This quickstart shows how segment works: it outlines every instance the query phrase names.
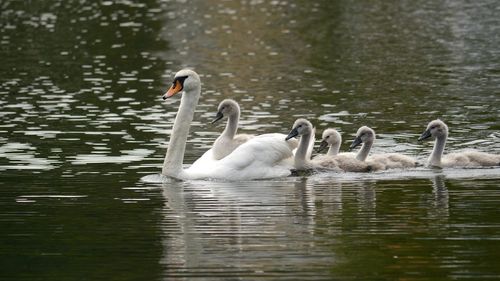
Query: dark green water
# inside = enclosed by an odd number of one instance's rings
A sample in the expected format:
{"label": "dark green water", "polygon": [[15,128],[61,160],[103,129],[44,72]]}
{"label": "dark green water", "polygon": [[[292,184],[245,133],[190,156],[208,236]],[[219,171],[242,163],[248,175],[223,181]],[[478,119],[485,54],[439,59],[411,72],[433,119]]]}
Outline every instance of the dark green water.
{"label": "dark green water", "polygon": [[0,280],[277,280],[396,280],[489,280],[500,279],[499,169],[463,169],[396,171],[367,174],[324,175],[251,182],[218,182],[196,181],[159,184],[140,181],[143,176],[159,173],[179,99],[160,100],[177,69],[192,67],[202,76],[203,90],[187,146],[186,164],[191,163],[207,150],[224,126],[211,124],[218,103],[228,96],[239,101],[242,108],[241,132],[256,134],[274,132],[288,133],[296,117],[307,117],[319,131],[333,126],[343,133],[345,151],[359,126],[369,125],[379,133],[373,152],[401,152],[425,160],[433,145],[415,141],[430,120],[440,117],[451,127],[447,151],[471,148],[498,154],[500,150],[500,48],[500,23],[496,1],[401,1],[393,4],[386,1],[127,1],[19,1],[9,0],[0,2]]}

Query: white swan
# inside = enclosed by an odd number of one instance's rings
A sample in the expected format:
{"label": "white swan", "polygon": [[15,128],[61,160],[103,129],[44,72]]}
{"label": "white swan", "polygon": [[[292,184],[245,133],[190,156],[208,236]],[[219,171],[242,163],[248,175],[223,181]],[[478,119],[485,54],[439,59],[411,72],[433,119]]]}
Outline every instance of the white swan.
{"label": "white swan", "polygon": [[376,154],[370,157],[368,155],[375,139],[376,138],[374,130],[366,126],[361,126],[357,132],[356,137],[350,147],[352,149],[361,144],[362,144],[361,149],[357,152],[356,158],[361,161],[366,161],[371,166],[373,171],[391,169],[400,169],[416,167],[417,163],[414,159],[408,156],[402,154],[396,153],[392,153]]}
{"label": "white swan", "polygon": [[296,136],[300,136],[299,146],[294,156],[294,167],[299,170],[310,169],[317,169],[338,171],[369,171],[370,169],[369,164],[357,160],[353,157],[343,157],[323,155],[323,156],[310,159],[310,153],[308,153],[309,148],[314,139],[312,136],[314,135],[314,129],[309,121],[300,117],[295,122],[287,138],[288,139]]}
{"label": "white swan", "polygon": [[211,123],[214,123],[226,116],[228,119],[227,124],[224,130],[220,136],[216,139],[212,147],[212,151],[214,159],[218,160],[223,158],[231,153],[235,149],[242,144],[246,142],[255,136],[247,134],[240,134],[236,135],[237,130],[240,116],[240,108],[237,102],[231,99],[225,99],[220,103],[218,107],[218,111],[216,117]]}
{"label": "white swan", "polygon": [[297,143],[292,141],[286,142],[284,134],[266,134],[255,137],[235,149],[232,153],[220,160],[214,160],[209,157],[186,169],[182,167],[187,139],[194,112],[201,93],[201,82],[197,73],[188,69],[183,69],[175,74],[173,84],[162,99],[168,99],[178,93],[183,92],[179,108],[173,126],[168,148],[162,170],[162,175],[179,179],[209,179],[240,180],[269,178],[289,176],[291,167],[285,164],[287,159],[292,157],[292,151]]}
{"label": "white swan", "polygon": [[435,138],[435,142],[433,150],[428,160],[427,166],[444,167],[470,167],[493,166],[500,166],[500,155],[491,154],[477,151],[467,151],[447,154],[443,156],[443,154],[448,134],[448,126],[442,121],[438,119],[430,122],[425,130],[419,138],[419,141],[431,138]]}

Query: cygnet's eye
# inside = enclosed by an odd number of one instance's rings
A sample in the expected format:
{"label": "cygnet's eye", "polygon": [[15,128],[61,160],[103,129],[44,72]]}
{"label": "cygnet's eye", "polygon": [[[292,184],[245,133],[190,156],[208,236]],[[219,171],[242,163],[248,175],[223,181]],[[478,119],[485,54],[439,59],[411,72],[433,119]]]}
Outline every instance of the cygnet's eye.
{"label": "cygnet's eye", "polygon": [[331,136],[327,135],[326,138],[327,139]]}

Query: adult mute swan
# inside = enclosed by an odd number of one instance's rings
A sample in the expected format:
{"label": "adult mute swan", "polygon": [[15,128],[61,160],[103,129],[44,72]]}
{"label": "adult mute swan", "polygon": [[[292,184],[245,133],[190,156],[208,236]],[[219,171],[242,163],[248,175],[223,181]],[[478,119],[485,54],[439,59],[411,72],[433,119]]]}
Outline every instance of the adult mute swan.
{"label": "adult mute swan", "polygon": [[477,151],[467,151],[447,154],[443,156],[443,153],[448,135],[448,126],[441,120],[437,119],[430,122],[426,129],[418,139],[420,141],[431,138],[431,137],[435,139],[434,147],[426,165],[437,167],[471,167],[494,166],[500,166],[500,155],[491,154]]}
{"label": "adult mute swan", "polygon": [[366,163],[359,161],[352,157],[349,160],[344,157],[332,156],[334,155],[317,157],[313,159],[310,159],[310,153],[308,153],[309,148],[314,139],[312,136],[314,135],[314,129],[312,125],[308,120],[299,117],[295,122],[287,138],[288,139],[296,136],[300,136],[299,146],[298,147],[294,157],[294,167],[299,170],[306,169],[320,169],[338,171],[369,171],[370,167]]}
{"label": "adult mute swan", "polygon": [[214,159],[218,160],[223,158],[229,154],[235,149],[242,144],[246,142],[255,136],[247,134],[240,134],[236,135],[239,120],[240,116],[240,108],[237,102],[231,99],[225,99],[220,103],[218,107],[218,111],[216,117],[212,122],[213,124],[227,115],[228,120],[225,128],[221,135],[216,139],[213,145],[212,150],[213,155]]}
{"label": "adult mute swan", "polygon": [[242,180],[271,178],[289,176],[291,167],[286,165],[286,160],[292,157],[296,142],[284,140],[285,134],[266,134],[255,137],[238,147],[230,154],[220,160],[214,160],[198,161],[197,165],[192,165],[186,169],[182,167],[189,130],[201,92],[201,82],[197,73],[188,69],[183,69],[175,74],[173,84],[162,98],[166,99],[183,92],[179,108],[174,123],[162,170],[162,175],[180,179],[207,179]]}
{"label": "adult mute swan", "polygon": [[372,167],[373,171],[391,169],[399,169],[416,167],[417,162],[412,158],[408,156],[402,154],[396,153],[390,153],[378,154],[368,157],[368,155],[375,139],[376,138],[374,130],[366,126],[361,126],[357,132],[356,137],[350,147],[352,149],[362,144],[361,149],[357,152],[356,158],[361,161],[366,161]]}

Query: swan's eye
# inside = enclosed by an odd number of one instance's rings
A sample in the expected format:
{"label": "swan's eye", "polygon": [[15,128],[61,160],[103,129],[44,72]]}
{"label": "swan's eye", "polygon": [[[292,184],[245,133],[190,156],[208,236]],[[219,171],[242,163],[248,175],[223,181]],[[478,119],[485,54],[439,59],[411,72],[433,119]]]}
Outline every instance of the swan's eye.
{"label": "swan's eye", "polygon": [[183,87],[184,83],[184,81],[189,77],[187,76],[182,76],[174,78],[173,84],[175,87],[176,81],[179,81]]}
{"label": "swan's eye", "polygon": [[326,140],[327,139],[331,136],[326,136]]}

